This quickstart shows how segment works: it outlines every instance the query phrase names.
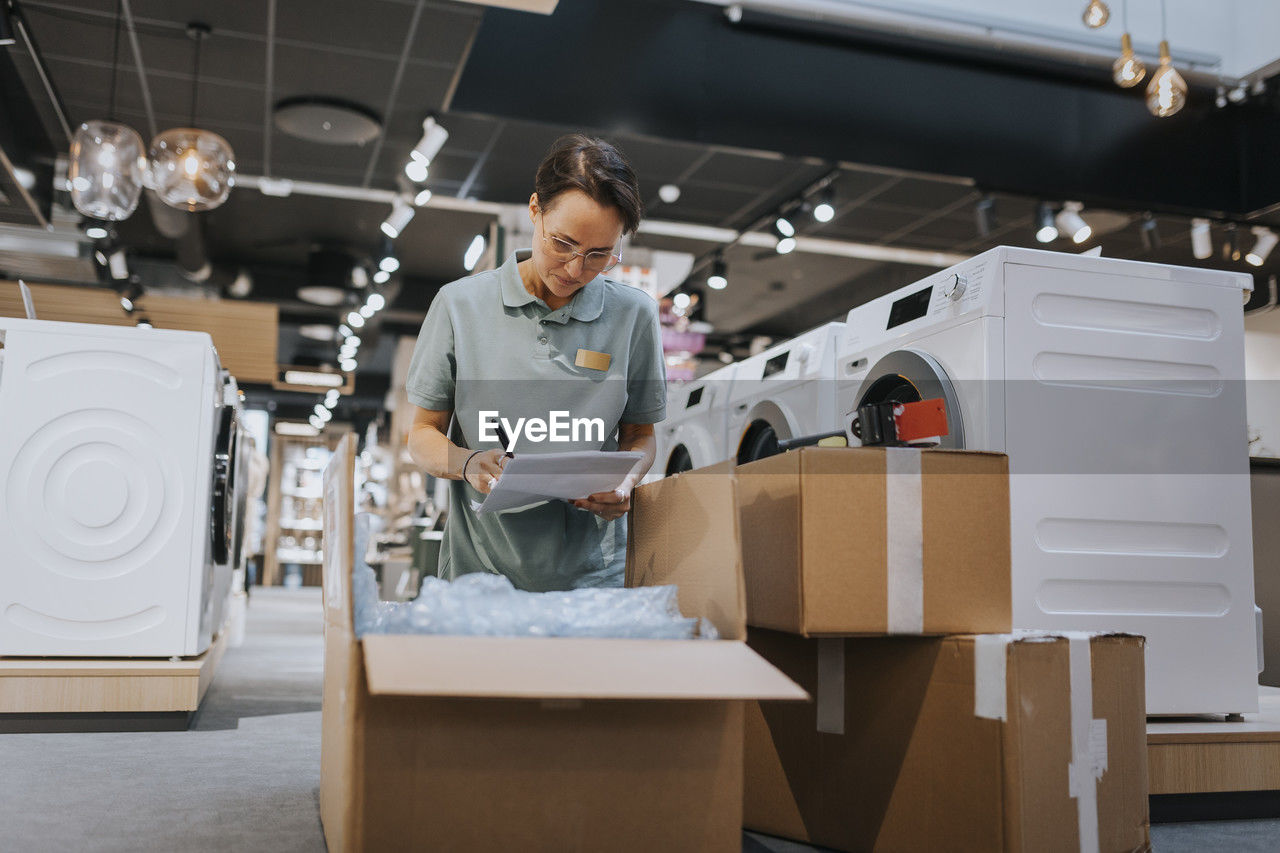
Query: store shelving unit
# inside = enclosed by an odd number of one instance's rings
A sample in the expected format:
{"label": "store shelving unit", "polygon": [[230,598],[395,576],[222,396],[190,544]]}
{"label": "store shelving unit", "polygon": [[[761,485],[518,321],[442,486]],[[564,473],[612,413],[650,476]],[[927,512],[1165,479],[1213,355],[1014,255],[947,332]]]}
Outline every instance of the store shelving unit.
{"label": "store shelving unit", "polygon": [[301,566],[303,586],[319,586],[322,555],[322,474],[333,448],[344,431],[340,429],[330,429],[315,437],[274,436],[271,452],[271,475],[268,488],[267,530],[264,539],[264,585],[283,584],[285,565],[294,564]]}

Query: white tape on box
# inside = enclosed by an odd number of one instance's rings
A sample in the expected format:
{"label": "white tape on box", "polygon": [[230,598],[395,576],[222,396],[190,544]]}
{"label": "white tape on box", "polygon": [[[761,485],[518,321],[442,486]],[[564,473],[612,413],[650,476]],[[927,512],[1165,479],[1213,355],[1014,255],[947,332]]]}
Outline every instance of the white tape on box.
{"label": "white tape on box", "polygon": [[981,718],[1007,720],[1006,653],[1007,646],[1012,639],[1011,634],[997,635],[978,635],[974,642],[974,657],[975,715]]}
{"label": "white tape on box", "polygon": [[1069,795],[1077,799],[1079,846],[1081,853],[1096,853],[1099,849],[1097,786],[1096,760],[1094,756],[1095,727],[1092,713],[1091,634],[1068,631],[1069,653],[1071,732],[1071,749],[1072,759],[1068,769]]}
{"label": "white tape on box", "polygon": [[888,634],[921,634],[923,627],[923,542],[921,450],[912,448],[888,448],[886,453],[887,603]]}

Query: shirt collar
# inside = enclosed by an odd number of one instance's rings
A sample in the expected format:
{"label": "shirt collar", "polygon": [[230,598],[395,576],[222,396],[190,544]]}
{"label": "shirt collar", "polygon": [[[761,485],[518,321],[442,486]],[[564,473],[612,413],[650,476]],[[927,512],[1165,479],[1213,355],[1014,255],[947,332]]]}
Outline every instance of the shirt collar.
{"label": "shirt collar", "polygon": [[[549,318],[566,322],[569,316],[579,321],[588,322],[598,319],[602,312],[604,297],[604,285],[601,277],[597,276],[576,293],[567,306],[552,312]],[[504,306],[516,308],[532,303],[545,307],[542,302],[526,290],[517,267],[518,263],[531,257],[531,249],[523,249],[513,252],[501,268],[502,293]]]}

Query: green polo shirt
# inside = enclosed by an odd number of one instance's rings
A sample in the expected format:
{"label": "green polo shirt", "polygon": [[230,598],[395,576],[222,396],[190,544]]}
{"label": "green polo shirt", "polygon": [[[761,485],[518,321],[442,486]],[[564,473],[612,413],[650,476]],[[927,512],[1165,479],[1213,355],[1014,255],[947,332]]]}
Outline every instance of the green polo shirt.
{"label": "green polo shirt", "polygon": [[[420,408],[455,412],[450,439],[469,449],[498,448],[498,441],[483,439],[481,412],[496,412],[513,425],[521,418],[561,424],[558,429],[538,430],[516,436],[516,454],[617,449],[618,423],[653,424],[665,419],[665,373],[656,303],[640,290],[597,275],[564,306],[554,311],[524,288],[516,264],[530,256],[529,250],[520,250],[497,269],[452,282],[439,291],[422,326],[407,379],[408,399]],[[440,556],[439,575],[447,579],[482,570],[508,576],[517,588],[534,591],[623,585],[626,541],[625,518],[612,523],[563,501],[550,501],[508,511],[479,515],[471,507],[484,496],[463,481],[451,481],[449,514]]]}

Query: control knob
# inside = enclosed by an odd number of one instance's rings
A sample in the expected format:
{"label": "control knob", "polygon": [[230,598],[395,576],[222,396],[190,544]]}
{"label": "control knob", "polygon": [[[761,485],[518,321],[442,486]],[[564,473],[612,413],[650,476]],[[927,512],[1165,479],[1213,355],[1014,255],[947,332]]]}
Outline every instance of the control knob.
{"label": "control knob", "polygon": [[963,296],[967,288],[967,279],[957,273],[952,273],[943,283],[941,290],[944,297],[953,301],[959,301]]}

